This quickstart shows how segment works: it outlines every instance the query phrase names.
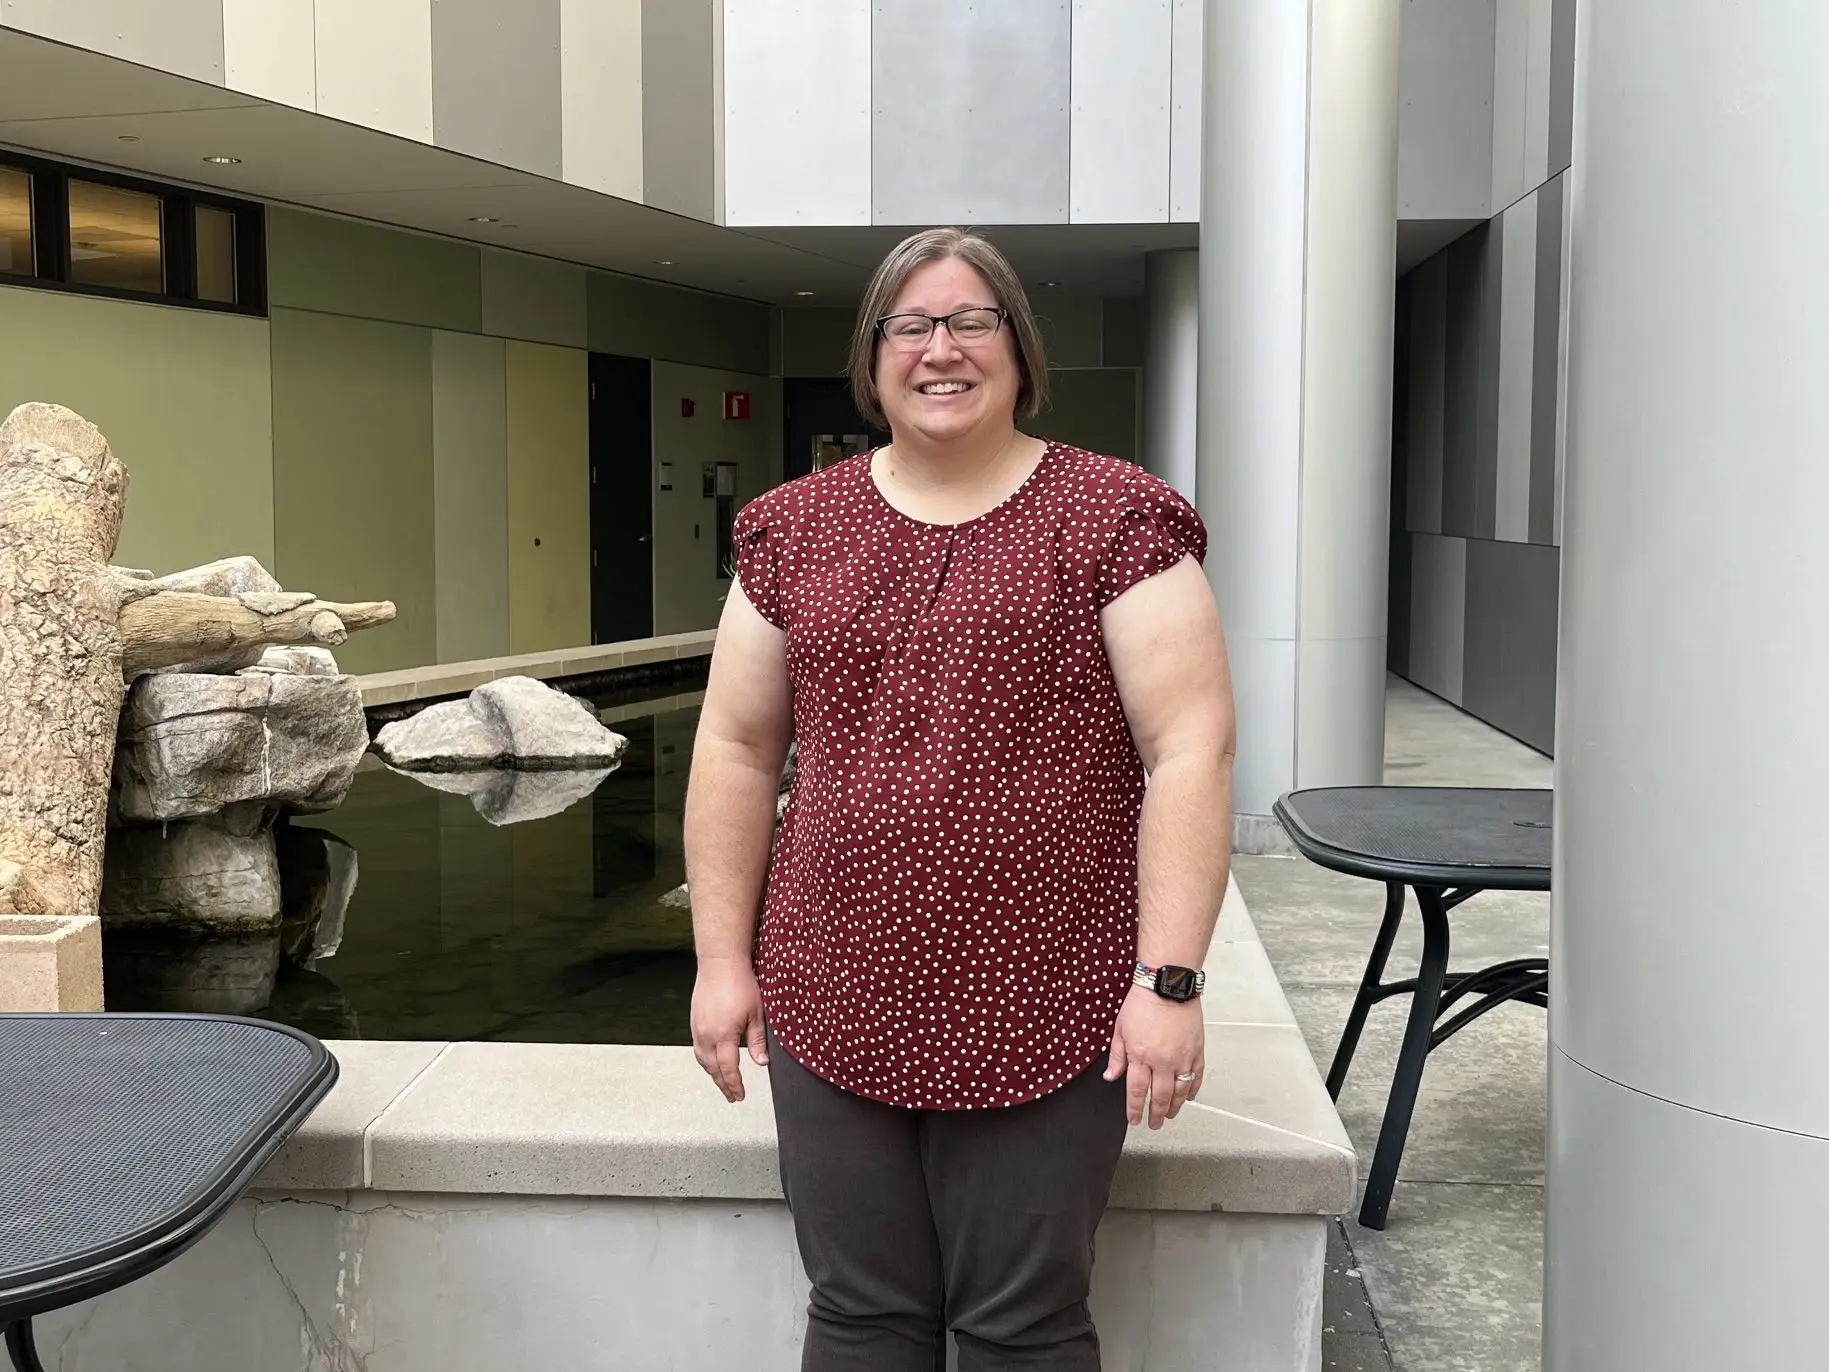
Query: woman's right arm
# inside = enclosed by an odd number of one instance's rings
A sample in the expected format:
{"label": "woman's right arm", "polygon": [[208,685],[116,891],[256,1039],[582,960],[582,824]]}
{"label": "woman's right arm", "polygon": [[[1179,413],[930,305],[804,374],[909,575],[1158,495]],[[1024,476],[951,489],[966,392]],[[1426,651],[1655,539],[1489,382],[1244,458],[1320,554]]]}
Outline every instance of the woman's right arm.
{"label": "woman's right arm", "polygon": [[779,780],[791,737],[791,703],[784,634],[757,613],[734,578],[720,624],[695,743],[684,818],[685,852],[698,972],[690,1018],[696,1058],[732,1102],[744,1099],[739,1055],[745,1040],[756,1063],[767,1062],[761,1008],[751,957],[774,827]]}

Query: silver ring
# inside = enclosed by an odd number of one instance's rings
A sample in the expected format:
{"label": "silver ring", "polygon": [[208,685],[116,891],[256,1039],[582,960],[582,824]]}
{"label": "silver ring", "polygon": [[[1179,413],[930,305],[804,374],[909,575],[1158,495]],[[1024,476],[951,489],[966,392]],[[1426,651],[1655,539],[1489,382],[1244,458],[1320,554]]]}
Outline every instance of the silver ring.
{"label": "silver ring", "polygon": [[1174,1080],[1179,1083],[1189,1083],[1195,1080],[1197,1074],[1191,1071],[1183,1074],[1176,1074]]}

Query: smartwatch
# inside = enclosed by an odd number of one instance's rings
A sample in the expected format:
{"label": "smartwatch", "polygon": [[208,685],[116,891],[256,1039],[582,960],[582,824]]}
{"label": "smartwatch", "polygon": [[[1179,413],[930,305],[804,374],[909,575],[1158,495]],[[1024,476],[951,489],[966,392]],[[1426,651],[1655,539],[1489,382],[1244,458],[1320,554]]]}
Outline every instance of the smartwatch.
{"label": "smartwatch", "polygon": [[1147,988],[1166,999],[1179,1003],[1187,1003],[1203,993],[1206,977],[1204,971],[1168,964],[1152,968],[1139,960],[1135,966],[1133,981],[1135,985]]}

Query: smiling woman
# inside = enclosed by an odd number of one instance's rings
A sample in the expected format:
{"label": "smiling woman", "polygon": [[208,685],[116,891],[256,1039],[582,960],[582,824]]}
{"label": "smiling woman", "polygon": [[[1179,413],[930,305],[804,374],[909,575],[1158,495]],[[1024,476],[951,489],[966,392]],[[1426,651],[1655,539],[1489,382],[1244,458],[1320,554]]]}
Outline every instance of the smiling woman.
{"label": "smiling woman", "polygon": [[[1129,1121],[1160,1126],[1200,1088],[1204,1039],[1198,976],[1226,883],[1232,713],[1216,609],[1199,565],[1206,539],[1198,514],[1169,487],[1132,465],[1020,432],[1042,403],[1045,372],[1038,327],[1014,270],[986,239],[943,228],[909,237],[878,268],[855,327],[850,375],[859,411],[892,440],[776,489],[742,510],[734,532],[738,576],[721,623],[695,750],[685,832],[699,969],[691,1017],[696,1057],[729,1099],[743,1099],[740,1047],[770,1068],[783,1180],[812,1285],[805,1369],[931,1372],[945,1324],[955,1329],[962,1366],[1092,1372],[1099,1356],[1087,1309],[1092,1243]],[[775,785],[791,735],[798,769],[771,863]]]}

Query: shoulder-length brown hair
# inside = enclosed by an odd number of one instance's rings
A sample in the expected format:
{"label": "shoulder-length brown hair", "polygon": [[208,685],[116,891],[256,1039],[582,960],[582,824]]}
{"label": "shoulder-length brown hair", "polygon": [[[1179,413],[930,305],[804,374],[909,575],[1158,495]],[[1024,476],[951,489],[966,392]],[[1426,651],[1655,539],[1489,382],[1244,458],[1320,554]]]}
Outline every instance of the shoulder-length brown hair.
{"label": "shoulder-length brown hair", "polygon": [[888,254],[876,270],[860,306],[851,343],[849,367],[851,389],[861,417],[877,428],[888,427],[875,380],[880,320],[888,313],[912,271],[930,262],[956,257],[972,266],[989,285],[996,304],[1008,313],[1005,327],[1012,332],[1020,381],[1013,414],[1018,423],[1034,418],[1046,400],[1045,358],[1038,325],[1020,280],[1003,254],[987,240],[972,232],[955,228],[933,228],[910,235]]}

